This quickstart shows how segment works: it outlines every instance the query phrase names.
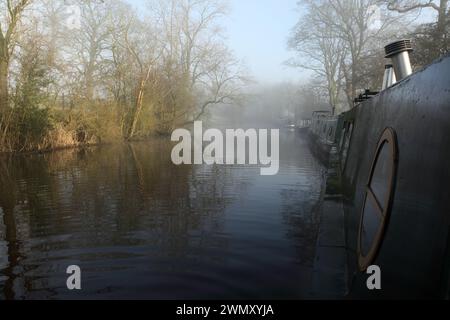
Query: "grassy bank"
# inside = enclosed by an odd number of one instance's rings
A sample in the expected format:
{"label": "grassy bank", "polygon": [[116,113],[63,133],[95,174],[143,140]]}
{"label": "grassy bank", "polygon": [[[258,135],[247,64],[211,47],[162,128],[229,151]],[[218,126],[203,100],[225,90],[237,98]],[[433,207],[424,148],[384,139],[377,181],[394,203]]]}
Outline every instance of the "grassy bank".
{"label": "grassy bank", "polygon": [[119,113],[109,109],[103,108],[95,108],[96,111],[78,110],[47,109],[31,108],[26,110],[20,109],[12,109],[0,117],[0,153],[36,152],[47,151],[66,148],[123,141],[124,137],[123,120]]}

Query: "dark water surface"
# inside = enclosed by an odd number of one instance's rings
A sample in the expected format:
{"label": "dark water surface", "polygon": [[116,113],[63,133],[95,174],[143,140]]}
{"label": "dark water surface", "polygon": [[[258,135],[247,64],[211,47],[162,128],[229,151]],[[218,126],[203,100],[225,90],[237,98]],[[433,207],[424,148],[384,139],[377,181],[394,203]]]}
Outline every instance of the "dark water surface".
{"label": "dark water surface", "polygon": [[[170,160],[171,144],[165,139],[126,145],[107,146],[78,150],[69,150],[40,155],[17,156],[0,158],[0,299],[70,299],[87,298],[92,299],[121,298],[156,299],[279,298],[308,298],[310,293],[312,266],[318,229],[317,205],[322,191],[324,169],[309,151],[305,137],[292,132],[283,132],[281,136],[279,175],[270,177],[260,176],[259,168],[246,166],[174,166]],[[82,291],[67,291],[65,268],[74,264],[82,268]]]}

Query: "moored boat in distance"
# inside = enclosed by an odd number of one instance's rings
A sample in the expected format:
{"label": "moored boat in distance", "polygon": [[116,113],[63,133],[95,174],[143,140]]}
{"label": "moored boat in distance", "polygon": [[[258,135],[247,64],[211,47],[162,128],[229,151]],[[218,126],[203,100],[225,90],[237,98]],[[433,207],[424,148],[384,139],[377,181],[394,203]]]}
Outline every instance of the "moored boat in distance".
{"label": "moored boat in distance", "polygon": [[312,119],[302,119],[297,122],[297,126],[296,127],[297,131],[302,132],[307,132],[310,128],[312,123]]}

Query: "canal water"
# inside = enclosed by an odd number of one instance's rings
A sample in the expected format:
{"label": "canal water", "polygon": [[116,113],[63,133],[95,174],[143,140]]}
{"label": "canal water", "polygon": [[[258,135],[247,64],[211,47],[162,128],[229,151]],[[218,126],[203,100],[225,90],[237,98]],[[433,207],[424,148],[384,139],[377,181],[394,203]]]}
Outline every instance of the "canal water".
{"label": "canal water", "polygon": [[[318,227],[318,203],[321,197],[325,169],[309,150],[306,136],[288,131],[280,133],[280,170],[277,176],[261,176],[258,166],[174,166],[170,159],[171,145],[168,140],[161,139],[131,144],[94,147],[81,150],[66,150],[46,154],[5,157],[0,159],[0,299],[132,299],[222,299],[293,299],[310,297],[312,271]],[[79,265],[82,271],[82,291],[68,291],[66,268],[71,265]]]}

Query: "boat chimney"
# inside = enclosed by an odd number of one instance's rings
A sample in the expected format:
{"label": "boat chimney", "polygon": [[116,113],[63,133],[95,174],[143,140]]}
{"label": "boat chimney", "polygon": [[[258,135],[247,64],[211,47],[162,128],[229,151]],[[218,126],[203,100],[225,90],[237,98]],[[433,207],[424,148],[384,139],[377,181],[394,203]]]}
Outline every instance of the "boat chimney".
{"label": "boat chimney", "polygon": [[396,83],[396,77],[393,66],[392,64],[386,64],[385,66],[385,70],[383,80],[382,90],[384,90]]}
{"label": "boat chimney", "polygon": [[397,80],[399,81],[413,73],[410,60],[409,52],[413,51],[410,39],[404,39],[406,40],[401,40],[390,44],[385,47],[386,57],[391,59]]}

